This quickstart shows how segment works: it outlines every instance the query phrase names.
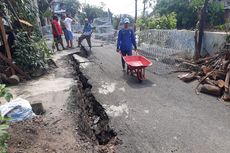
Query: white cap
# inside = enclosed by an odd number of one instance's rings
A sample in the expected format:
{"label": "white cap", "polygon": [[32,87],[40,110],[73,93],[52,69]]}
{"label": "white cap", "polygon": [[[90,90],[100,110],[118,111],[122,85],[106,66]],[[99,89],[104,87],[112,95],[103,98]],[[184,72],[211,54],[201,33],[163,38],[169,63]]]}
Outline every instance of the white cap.
{"label": "white cap", "polygon": [[125,25],[127,23],[130,23],[130,20],[127,18],[125,18],[124,21]]}

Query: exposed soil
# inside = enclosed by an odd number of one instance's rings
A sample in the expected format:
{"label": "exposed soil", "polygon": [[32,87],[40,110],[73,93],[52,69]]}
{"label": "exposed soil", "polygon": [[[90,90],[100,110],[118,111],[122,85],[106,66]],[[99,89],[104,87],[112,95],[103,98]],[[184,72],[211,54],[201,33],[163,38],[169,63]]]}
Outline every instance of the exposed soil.
{"label": "exposed soil", "polygon": [[[76,99],[75,103],[76,108],[80,110],[80,112],[78,115],[78,122],[81,122],[81,124],[78,124],[79,129],[95,142],[95,143],[100,145],[104,145],[108,144],[111,139],[116,136],[116,132],[112,129],[110,128],[109,123],[109,119],[104,109],[101,104],[97,101],[91,91],[92,86],[88,83],[88,79],[84,76],[80,70],[79,65],[76,61],[72,63],[75,69],[75,79],[78,80],[77,83],[76,91],[73,92],[76,94],[74,99]],[[74,61],[74,58],[71,59]]]}
{"label": "exposed soil", "polygon": [[[33,103],[42,102],[44,107],[46,110],[46,114],[27,121],[11,124],[9,131],[11,136],[10,140],[8,142],[10,153],[45,153],[43,152],[52,153],[68,153],[101,152],[99,153],[115,152],[115,145],[121,142],[116,136],[116,133],[109,127],[109,119],[102,106],[95,98],[91,92],[91,86],[80,70],[79,65],[73,58],[72,55],[63,55],[59,57],[56,57],[57,69],[53,70],[47,75],[42,77],[46,79],[36,80],[33,82],[24,84],[18,87],[13,88],[12,90],[14,94],[26,99]],[[40,87],[41,84],[48,87],[46,88]]]}

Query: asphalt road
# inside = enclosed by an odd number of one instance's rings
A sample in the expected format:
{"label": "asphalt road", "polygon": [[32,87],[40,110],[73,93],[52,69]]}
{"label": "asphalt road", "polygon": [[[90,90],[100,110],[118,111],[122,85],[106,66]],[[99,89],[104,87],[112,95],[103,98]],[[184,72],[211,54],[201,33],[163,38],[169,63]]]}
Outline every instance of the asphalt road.
{"label": "asphalt road", "polygon": [[[93,86],[93,91],[97,99],[105,108],[111,120],[111,125],[118,133],[119,138],[124,142],[116,148],[118,153],[230,153],[230,112],[229,107],[224,103],[219,101],[214,97],[202,94],[197,96],[194,89],[198,82],[187,84],[177,79],[177,75],[155,75],[151,72],[154,66],[149,68],[146,74],[148,79],[144,81],[141,84],[137,82],[135,77],[129,76],[122,72],[120,59],[120,55],[116,53],[114,45],[106,45],[103,47],[92,48],[92,53],[88,60],[93,61],[83,69],[83,71]],[[93,43],[98,46],[98,41]]]}

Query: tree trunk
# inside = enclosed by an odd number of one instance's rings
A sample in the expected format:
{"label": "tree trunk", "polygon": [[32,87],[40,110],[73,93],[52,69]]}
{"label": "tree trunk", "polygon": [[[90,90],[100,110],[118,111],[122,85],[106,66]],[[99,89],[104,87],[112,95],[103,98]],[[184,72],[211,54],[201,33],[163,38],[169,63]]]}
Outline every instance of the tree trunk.
{"label": "tree trunk", "polygon": [[205,84],[201,86],[200,91],[200,92],[212,95],[217,96],[221,96],[222,91],[221,88],[218,87],[213,85]]}
{"label": "tree trunk", "polygon": [[10,60],[1,53],[0,54],[0,59],[7,63],[10,67],[17,71],[20,75],[24,76],[26,79],[30,79],[30,76],[28,75],[24,72],[18,67],[13,63],[12,62],[11,60]]}
{"label": "tree trunk", "polygon": [[201,11],[199,26],[199,31],[198,42],[197,47],[199,55],[198,58],[200,55],[202,47],[202,43],[204,31],[205,23],[207,15],[207,8],[209,0],[205,0],[204,5]]}
{"label": "tree trunk", "polygon": [[195,42],[195,49],[194,60],[197,61],[200,57],[200,53],[198,49],[198,39],[197,41],[198,35],[198,29],[197,31],[196,29],[194,38]]}

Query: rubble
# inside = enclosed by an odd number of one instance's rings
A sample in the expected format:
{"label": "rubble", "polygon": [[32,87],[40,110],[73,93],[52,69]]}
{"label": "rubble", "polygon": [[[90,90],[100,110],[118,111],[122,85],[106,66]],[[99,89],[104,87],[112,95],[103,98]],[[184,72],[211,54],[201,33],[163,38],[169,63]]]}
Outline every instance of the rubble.
{"label": "rubble", "polygon": [[42,103],[33,103],[35,104],[31,104],[32,109],[35,114],[38,115],[43,115],[45,112],[45,110]]}

